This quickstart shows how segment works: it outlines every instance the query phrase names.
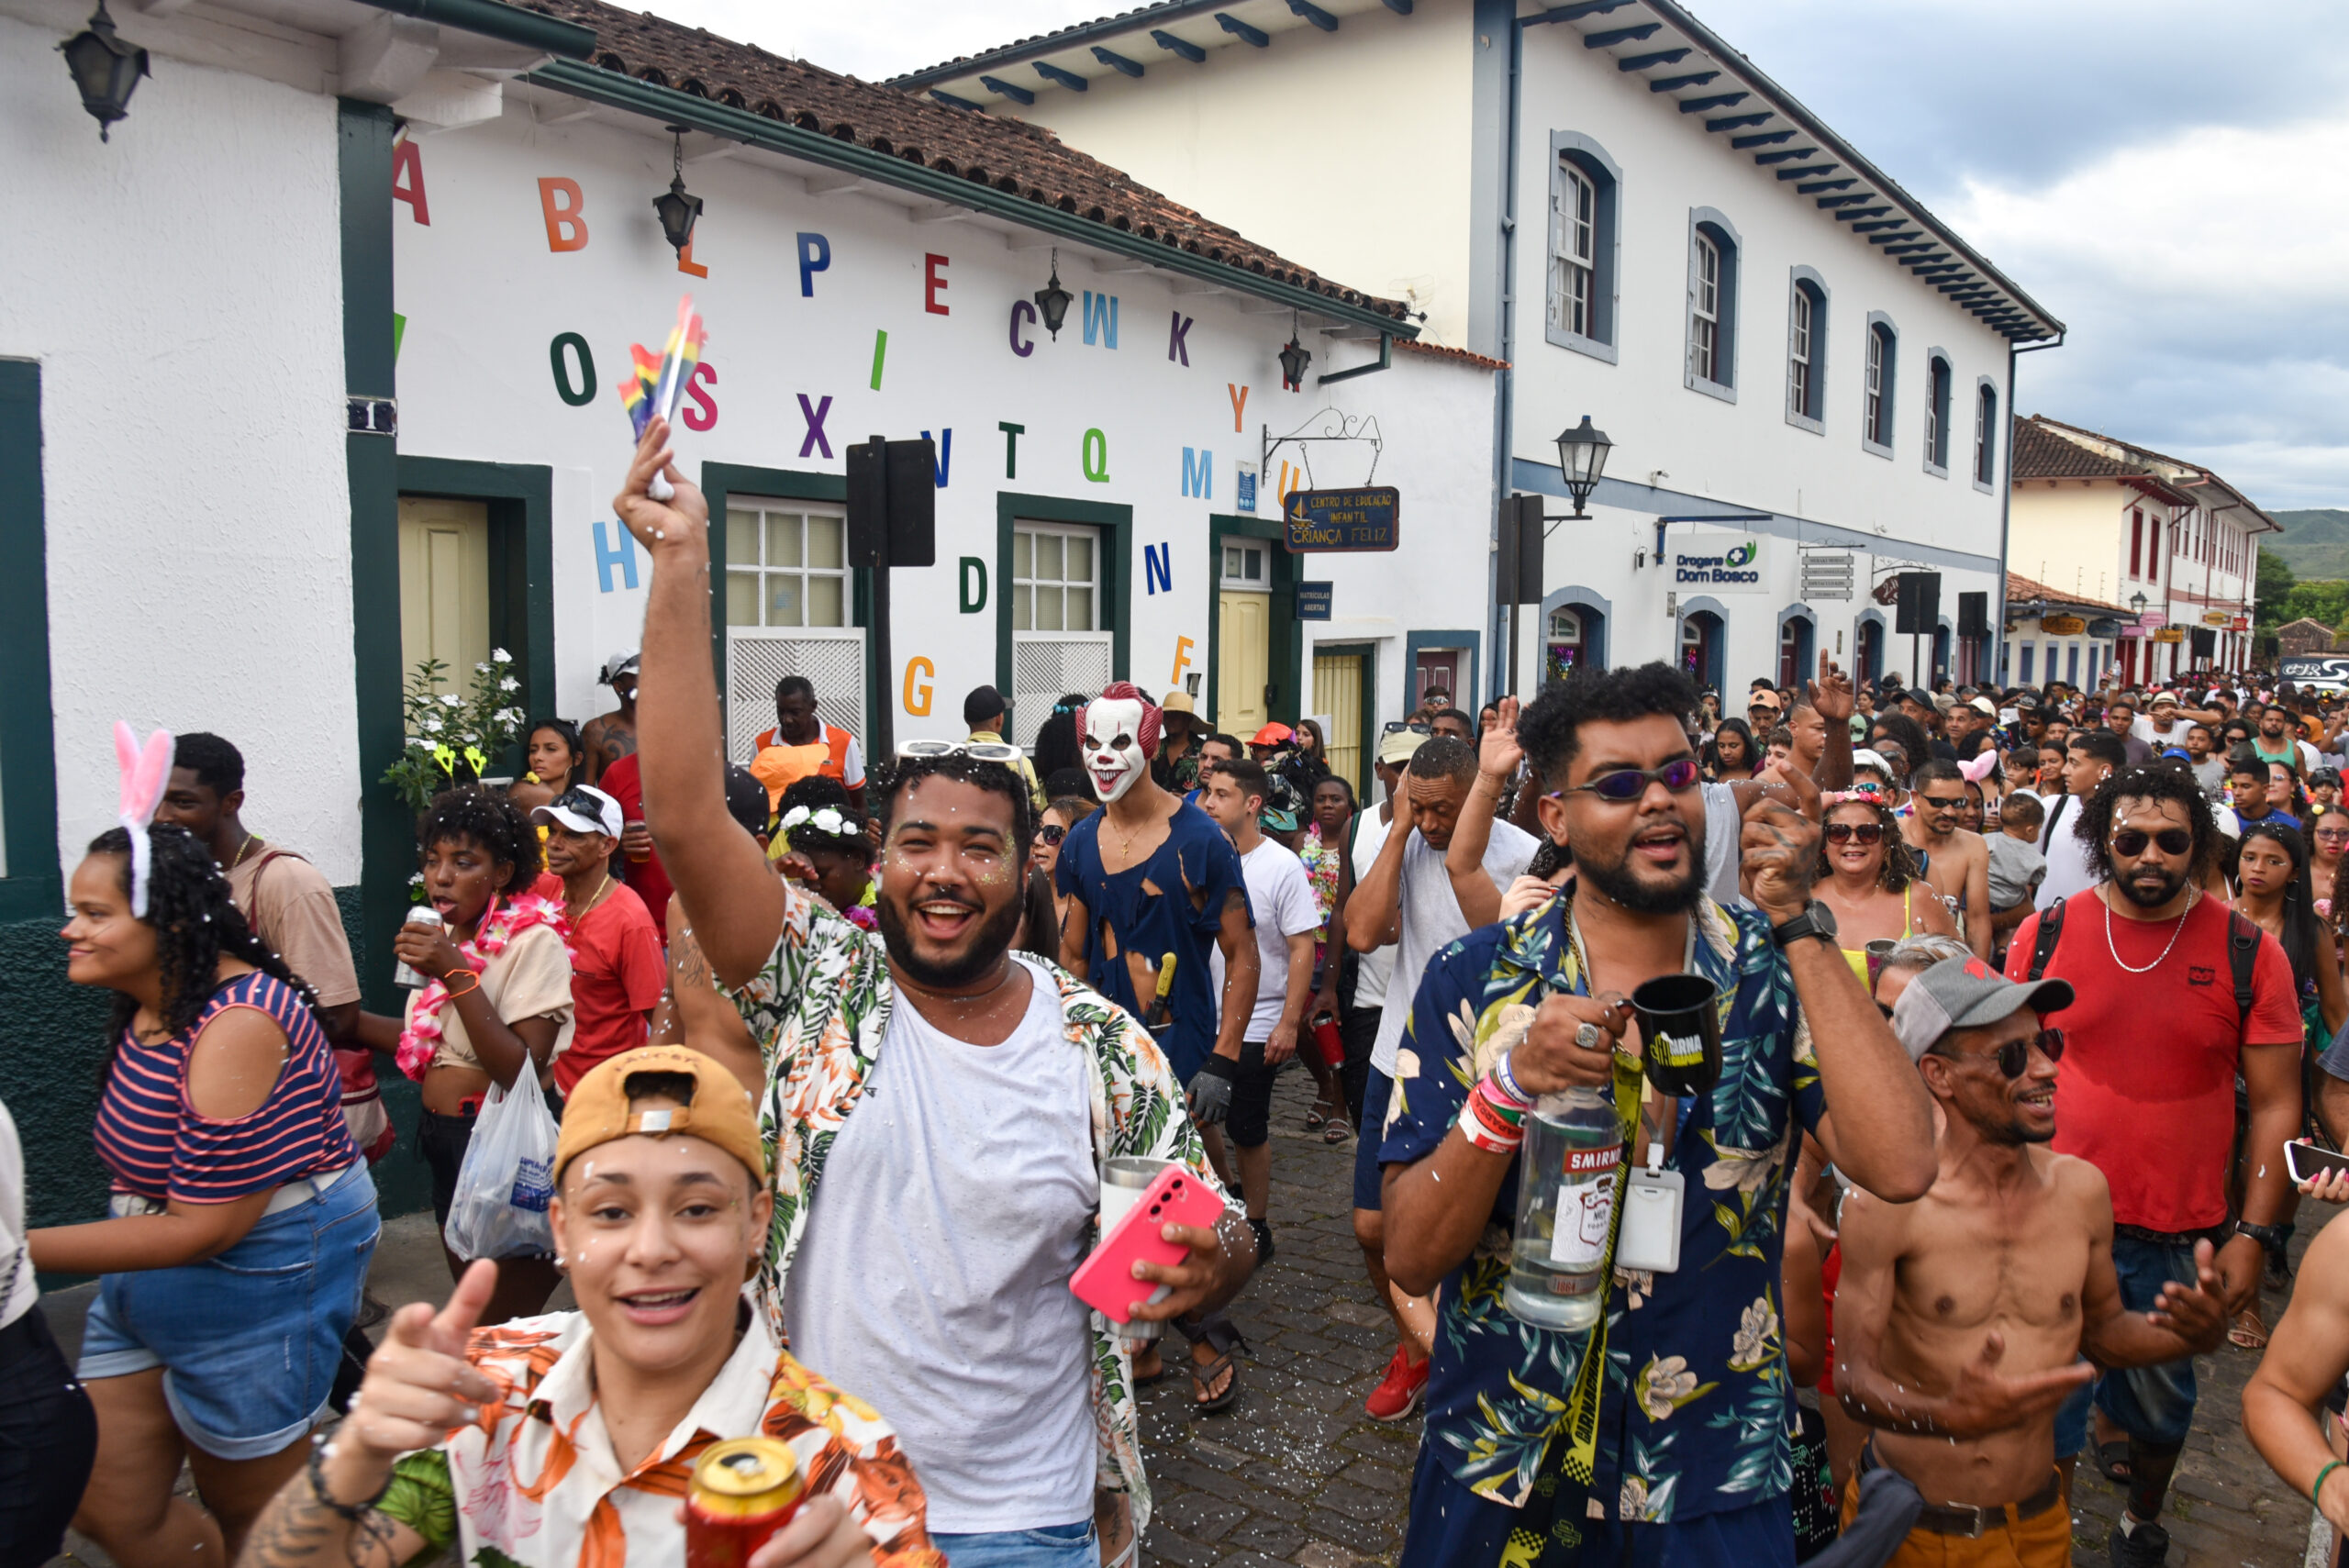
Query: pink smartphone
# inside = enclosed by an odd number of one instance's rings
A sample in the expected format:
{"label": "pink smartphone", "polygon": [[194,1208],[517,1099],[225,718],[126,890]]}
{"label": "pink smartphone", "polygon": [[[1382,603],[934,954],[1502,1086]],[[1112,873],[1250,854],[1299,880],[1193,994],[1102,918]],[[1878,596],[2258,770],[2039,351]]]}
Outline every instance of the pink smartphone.
{"label": "pink smartphone", "polygon": [[1118,1324],[1130,1322],[1131,1310],[1161,1288],[1156,1283],[1133,1278],[1132,1266],[1137,1261],[1164,1266],[1180,1262],[1187,1250],[1162,1238],[1162,1226],[1171,1223],[1204,1229],[1213,1228],[1224,1211],[1223,1199],[1188,1169],[1178,1164],[1163,1169],[1122,1218],[1074,1273],[1069,1284],[1072,1293]]}

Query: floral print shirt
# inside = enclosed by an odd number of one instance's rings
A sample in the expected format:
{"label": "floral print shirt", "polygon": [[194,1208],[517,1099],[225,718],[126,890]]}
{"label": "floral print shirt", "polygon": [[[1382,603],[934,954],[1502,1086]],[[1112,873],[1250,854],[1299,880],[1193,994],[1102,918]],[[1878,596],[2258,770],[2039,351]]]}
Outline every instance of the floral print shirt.
{"label": "floral print shirt", "polygon": [[[1783,1350],[1777,1298],[1794,1130],[1814,1128],[1823,1108],[1817,1067],[1787,967],[1757,910],[1726,908],[1708,899],[1699,906],[1693,968],[1720,985],[1723,1024],[1722,1076],[1710,1095],[1684,1099],[1668,1166],[1685,1178],[1678,1273],[1616,1272],[1607,1297],[1606,1371],[1590,1507],[1629,1521],[1669,1521],[1753,1506],[1787,1492],[1795,1403]],[[1588,1335],[1532,1329],[1504,1309],[1519,1175],[1510,1171],[1475,1252],[1442,1284],[1424,1434],[1460,1485],[1507,1507],[1524,1507],[1548,1442],[1565,1440],[1564,1417]],[[1572,901],[1563,896],[1455,941],[1427,970],[1398,1058],[1381,1162],[1411,1163],[1435,1151],[1493,1060],[1524,1037],[1539,1002],[1551,992],[1589,994],[1566,928]]]}
{"label": "floral print shirt", "polygon": [[1308,828],[1302,840],[1299,852],[1322,922],[1317,936],[1316,958],[1317,967],[1326,962],[1330,924],[1339,884],[1341,867],[1345,852],[1343,839],[1324,844],[1321,825],[1318,820]]}
{"label": "floral print shirt", "polygon": [[[783,1307],[785,1291],[833,1140],[857,1106],[885,1036],[894,995],[882,940],[816,903],[805,890],[789,884],[783,933],[763,970],[732,996],[766,1061],[767,1081],[759,1110],[775,1202],[771,1231],[756,1285],[757,1297],[777,1342],[786,1341]],[[1030,957],[1056,980],[1068,1044],[1090,1057],[1092,1151],[1097,1170],[1112,1158],[1139,1156],[1180,1161],[1199,1180],[1221,1194],[1167,1060],[1141,1022],[1061,969]],[[1147,1527],[1151,1499],[1142,1465],[1130,1359],[1108,1318],[1091,1313],[1092,1385],[1100,1489],[1129,1496],[1135,1535]],[[1244,1217],[1237,1199],[1226,1194],[1229,1213]]]}

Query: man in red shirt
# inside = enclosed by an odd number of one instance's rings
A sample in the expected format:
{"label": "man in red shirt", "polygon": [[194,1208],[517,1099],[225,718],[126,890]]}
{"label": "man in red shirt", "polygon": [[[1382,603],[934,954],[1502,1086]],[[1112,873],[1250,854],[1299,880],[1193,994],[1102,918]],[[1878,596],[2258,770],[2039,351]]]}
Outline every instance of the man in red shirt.
{"label": "man in red shirt", "polygon": [[562,878],[571,940],[575,1029],[571,1045],[552,1063],[557,1090],[567,1095],[582,1076],[599,1062],[646,1043],[651,1013],[660,1001],[667,975],[660,931],[637,892],[612,878],[609,863],[623,831],[622,808],[611,795],[592,786],[576,786],[532,813],[533,821],[546,825],[545,856],[549,871]]}
{"label": "man in red shirt", "polygon": [[[2291,1190],[2281,1151],[2300,1127],[2299,1055],[2303,1033],[2290,966],[2278,942],[2199,890],[2224,840],[2190,775],[2167,769],[2126,769],[2105,780],[2077,814],[2076,830],[2099,877],[2095,888],[2024,921],[2009,947],[2009,974],[2032,979],[2042,922],[2061,921],[2043,973],[2070,982],[2077,1000],[2043,1021],[2065,1031],[2069,1045],[2056,1081],[2054,1149],[2096,1164],[2110,1184],[2116,1229],[2112,1252],[2125,1307],[2151,1311],[2165,1282],[2194,1280],[2193,1244],[2212,1240],[2229,1315],[2254,1301],[2266,1244],[2284,1218]],[[2151,1568],[2164,1560],[2169,1539],[2155,1520],[2194,1410],[2195,1386],[2191,1360],[2106,1373],[2095,1386],[2098,1467],[2128,1488],[2129,1502],[2108,1543],[2114,1568]],[[2242,1218],[2231,1224],[2227,1188],[2234,1127],[2233,1084],[2239,1071],[2248,1089],[2250,1114]],[[2055,1453],[2067,1460],[2085,1441],[2089,1391],[2085,1389],[2058,1416]],[[2249,1006],[2238,1001],[2235,942],[2250,961]]]}

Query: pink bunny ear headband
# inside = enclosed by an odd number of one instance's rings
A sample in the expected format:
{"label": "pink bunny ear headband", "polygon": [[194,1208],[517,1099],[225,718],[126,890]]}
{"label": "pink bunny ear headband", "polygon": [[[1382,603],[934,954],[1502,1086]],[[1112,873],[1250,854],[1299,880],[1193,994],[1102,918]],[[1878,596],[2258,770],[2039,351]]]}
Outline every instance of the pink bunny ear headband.
{"label": "pink bunny ear headband", "polygon": [[1974,758],[1959,762],[1957,766],[1964,779],[1977,784],[1983,782],[1998,765],[1998,759],[1996,751],[1986,747]]}
{"label": "pink bunny ear headband", "polygon": [[141,747],[128,722],[117,721],[114,738],[121,776],[118,821],[128,836],[131,860],[130,899],[132,915],[142,919],[147,916],[151,869],[151,846],[149,830],[165,788],[174,752],[173,737],[166,728],[154,731]]}

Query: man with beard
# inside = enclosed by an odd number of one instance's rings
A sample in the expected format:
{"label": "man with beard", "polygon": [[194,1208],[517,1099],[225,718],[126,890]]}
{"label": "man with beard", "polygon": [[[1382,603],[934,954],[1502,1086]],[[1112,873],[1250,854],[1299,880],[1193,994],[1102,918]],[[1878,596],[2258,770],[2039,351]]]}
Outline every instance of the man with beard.
{"label": "man with beard", "polygon": [[1966,798],[1964,777],[1955,763],[1935,760],[1917,769],[1913,776],[1913,813],[1901,826],[1907,842],[1927,857],[1926,882],[1951,908],[1969,946],[1985,960],[1990,955],[1992,932],[1988,906],[1988,850],[1982,835],[1959,826]]}
{"label": "man with beard", "polygon": [[[2266,1245],[2276,1239],[2292,1192],[2280,1150],[2300,1129],[2299,1049],[2303,1035],[2290,966],[2278,942],[2199,887],[2225,840],[2189,773],[2155,767],[2105,779],[2077,815],[2079,837],[2095,859],[2099,882],[2090,893],[2044,909],[2016,929],[2008,971],[2018,981],[2049,975],[2069,981],[2076,1001],[2045,1017],[2070,1042],[2056,1090],[2054,1149],[2093,1163],[2109,1183],[2117,1226],[2112,1255],[2125,1307],[2151,1311],[2165,1281],[2193,1277],[2197,1243],[2212,1241],[2228,1317],[2255,1298]],[[2151,1568],[2165,1559],[2168,1536],[2155,1521],[2193,1414],[2197,1388],[2190,1358],[2104,1375],[2096,1386],[2098,1469],[2128,1489],[2128,1506],[2110,1538],[2114,1568]],[[2229,1192],[2238,1073],[2247,1089],[2249,1116],[2240,1220],[2230,1223]],[[2056,1456],[2068,1460],[2085,1442],[2089,1396],[2082,1389],[2056,1421]]]}
{"label": "man with beard", "polygon": [[2198,1243],[2188,1280],[2162,1284],[2150,1311],[2123,1305],[2113,1262],[2114,1213],[2105,1180],[2093,1164],[2045,1149],[2055,1131],[2054,1091],[2066,1036],[2042,1020],[2074,1005],[2072,986],[2054,978],[2026,987],[1998,977],[1977,958],[1946,958],[1916,976],[1894,1004],[1892,1026],[1943,1112],[1938,1179],[1921,1202],[1894,1207],[1856,1193],[1841,1209],[1842,1272],[1835,1300],[1836,1391],[1847,1414],[1876,1429],[1846,1488],[1845,1524],[1856,1514],[1860,1474],[1882,1465],[1906,1476],[1924,1496],[1926,1507],[1891,1562],[1898,1568],[2065,1568],[2072,1559],[2071,1522],[2052,1438],[2057,1408],[2096,1369],[2147,1365],[2215,1349],[2223,1327],[2209,1242]]}
{"label": "man with beard", "polygon": [[[1386,1268],[1402,1289],[1442,1295],[1403,1565],[1504,1562],[1792,1565],[1787,1373],[1777,1311],[1791,1146],[1809,1129],[1847,1177],[1892,1203],[1920,1198],[1934,1176],[1930,1106],[1918,1074],[1837,945],[1832,919],[1810,896],[1820,858],[1819,790],[1801,773],[1747,808],[1740,834],[1752,905],[1730,909],[1704,895],[1706,816],[1682,717],[1697,700],[1687,676],[1660,662],[1552,686],[1524,712],[1516,735],[1549,792],[1539,802],[1544,831],[1574,855],[1574,888],[1449,946],[1419,986],[1395,1073],[1395,1107],[1383,1146]],[[1519,1149],[1538,1096],[1597,1089],[1622,1141],[1582,1150],[1598,1170],[1611,1154],[1656,1175],[1644,1265],[1615,1271],[1617,1239],[1560,1262],[1592,1268],[1597,1320],[1585,1329],[1537,1328],[1508,1310],[1519,1179],[1557,1181],[1557,1172],[1520,1171]],[[1684,1103],[1669,1092],[1646,1095],[1627,997],[1646,981],[1694,972],[1714,988],[1722,1034],[1718,1084]],[[1676,1272],[1659,1253],[1676,1240]]]}
{"label": "man with beard", "polygon": [[[1120,1339],[1066,1288],[1073,1271],[1097,1241],[1097,1210],[1106,1162],[1122,1156],[1176,1162],[1211,1189],[1216,1184],[1165,1062],[1135,1019],[1076,981],[1012,955],[1035,822],[1027,791],[1010,767],[961,743],[902,759],[874,792],[884,829],[875,939],[772,873],[755,840],[726,810],[718,696],[710,661],[707,502],[673,462],[666,420],[653,419],[637,450],[615,508],[653,562],[645,623],[641,753],[651,825],[717,984],[729,989],[768,1055],[760,1110],[775,1204],[754,1292],[774,1337],[865,1396],[893,1425],[929,1492],[930,1533],[950,1559],[1076,1568],[1117,1556],[1149,1519],[1130,1373]],[[1146,1320],[1194,1316],[1230,1299],[1253,1264],[1253,1241],[1236,1209],[1210,1229],[1165,1226],[1184,1261],[1135,1271],[1171,1293],[1136,1313]],[[675,490],[665,504],[646,494],[655,472]]]}

